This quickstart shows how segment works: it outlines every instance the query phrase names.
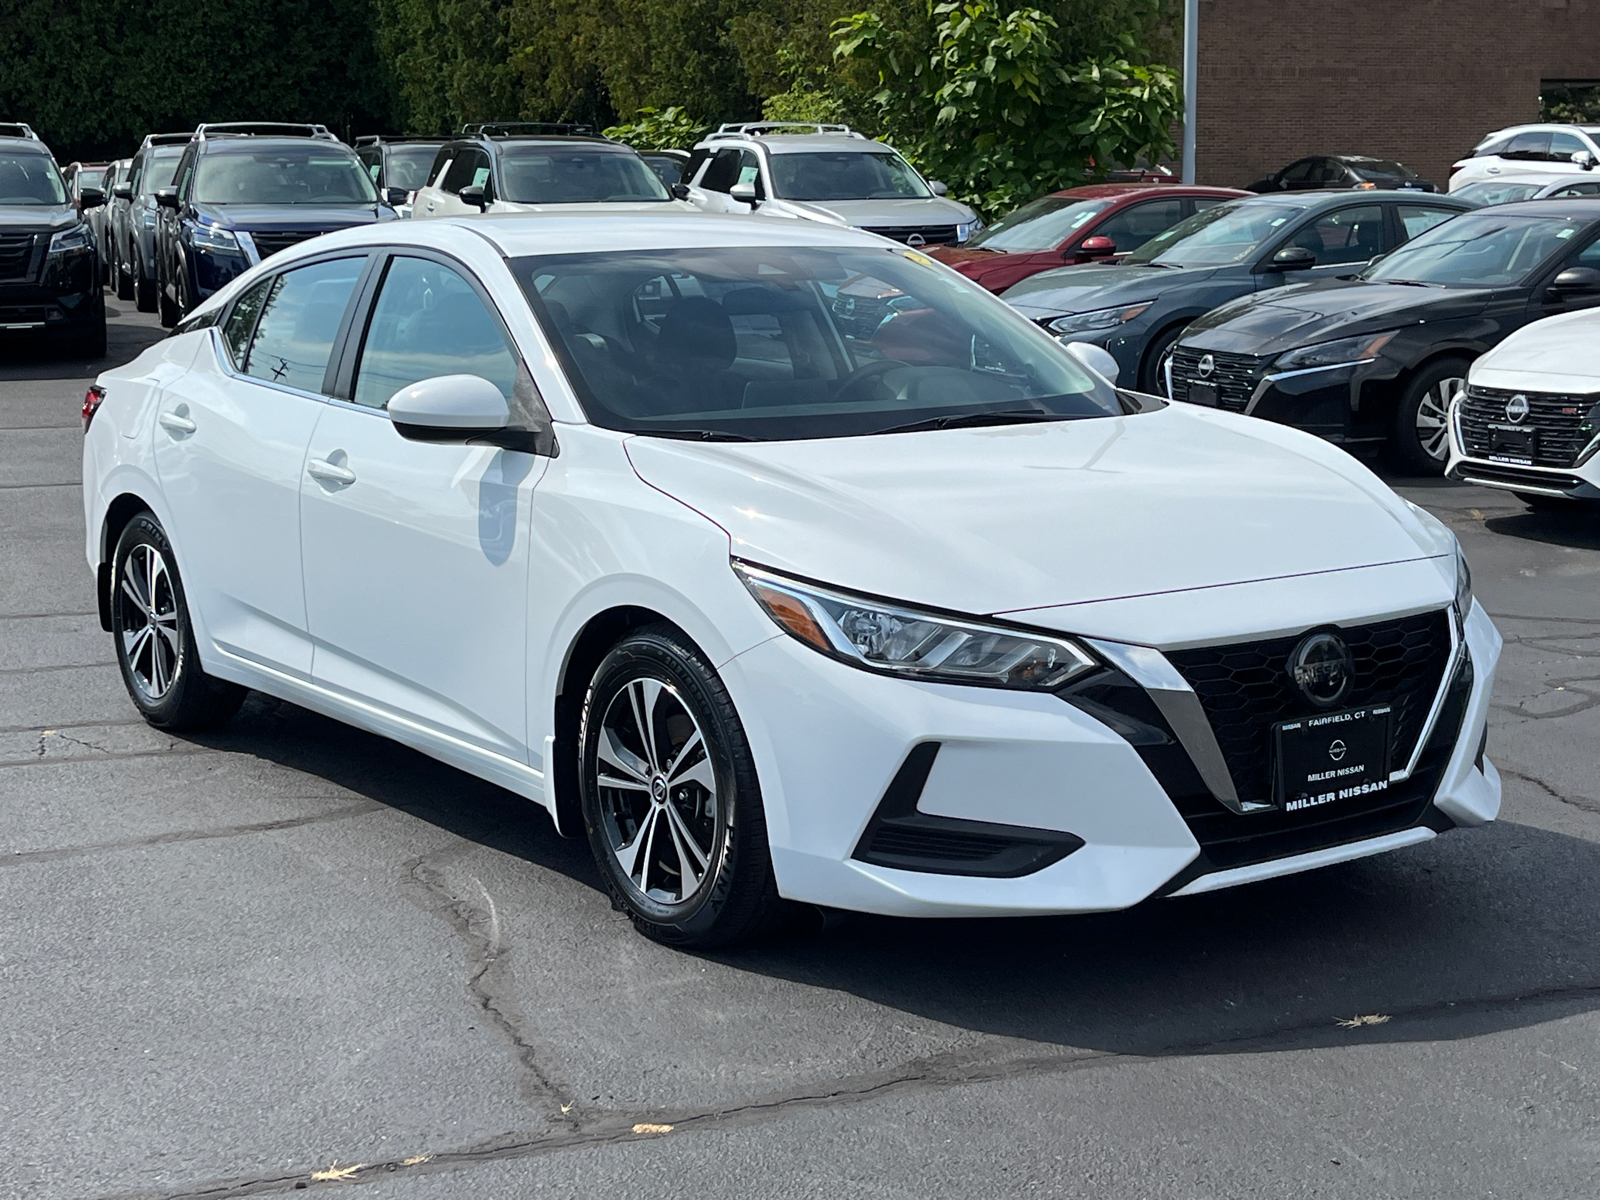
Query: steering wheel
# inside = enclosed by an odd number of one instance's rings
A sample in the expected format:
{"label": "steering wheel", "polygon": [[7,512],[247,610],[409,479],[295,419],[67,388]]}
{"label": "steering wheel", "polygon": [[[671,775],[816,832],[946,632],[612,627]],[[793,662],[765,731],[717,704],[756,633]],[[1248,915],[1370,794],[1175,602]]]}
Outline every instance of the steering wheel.
{"label": "steering wheel", "polygon": [[868,363],[852,372],[843,380],[834,396],[835,402],[846,399],[849,392],[864,382],[874,379],[890,371],[908,366],[905,362],[895,359],[884,359]]}

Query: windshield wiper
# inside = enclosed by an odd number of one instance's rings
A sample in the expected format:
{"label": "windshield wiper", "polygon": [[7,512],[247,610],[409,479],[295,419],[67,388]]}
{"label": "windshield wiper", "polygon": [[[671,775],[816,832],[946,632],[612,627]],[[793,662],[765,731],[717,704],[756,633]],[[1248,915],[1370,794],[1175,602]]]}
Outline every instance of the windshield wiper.
{"label": "windshield wiper", "polygon": [[750,442],[760,440],[749,436],[720,430],[702,429],[638,429],[631,432],[639,436],[653,436],[689,440],[712,442]]}
{"label": "windshield wiper", "polygon": [[884,434],[1045,421],[1056,421],[1070,419],[1067,415],[1032,409],[998,410],[985,412],[940,416],[870,431],[870,435]]}

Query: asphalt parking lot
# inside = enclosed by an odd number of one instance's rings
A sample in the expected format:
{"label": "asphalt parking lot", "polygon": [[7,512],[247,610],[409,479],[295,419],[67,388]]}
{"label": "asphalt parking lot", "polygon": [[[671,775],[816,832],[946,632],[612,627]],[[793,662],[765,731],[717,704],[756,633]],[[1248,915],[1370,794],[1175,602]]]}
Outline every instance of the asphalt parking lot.
{"label": "asphalt parking lot", "polygon": [[559,839],[541,809],[408,750],[259,695],[222,734],[173,738],[144,726],[124,696],[83,558],[79,406],[88,377],[159,338],[155,320],[111,299],[110,357],[90,368],[0,346],[0,1107],[0,1195],[36,1198],[224,1197],[360,1186],[365,1196],[936,1197],[1595,1197],[1600,1185],[1600,512],[1535,516],[1510,496],[1436,481],[1398,481],[1403,493],[1443,517],[1463,539],[1484,602],[1506,636],[1488,748],[1507,785],[1501,821],[1370,861],[1107,916],[1029,921],[917,923],[858,917],[743,953],[690,956],[644,941],[607,902],[584,843]]}

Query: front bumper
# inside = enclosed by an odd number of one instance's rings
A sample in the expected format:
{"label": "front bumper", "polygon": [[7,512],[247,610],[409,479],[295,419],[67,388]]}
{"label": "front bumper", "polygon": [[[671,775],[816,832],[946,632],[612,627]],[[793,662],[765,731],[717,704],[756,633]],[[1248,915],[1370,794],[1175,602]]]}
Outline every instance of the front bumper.
{"label": "front bumper", "polygon": [[91,252],[64,259],[41,254],[39,264],[27,279],[0,282],[0,331],[60,331],[64,333],[93,323],[97,316],[96,300],[100,284],[96,276],[97,254]]}
{"label": "front bumper", "polygon": [[[1224,392],[1217,406],[1293,427],[1341,445],[1381,442],[1388,436],[1384,415],[1362,399],[1398,377],[1400,366],[1380,358],[1368,361],[1282,372],[1265,363],[1253,372],[1242,392],[1237,385]],[[1197,376],[1169,362],[1165,381],[1170,398],[1188,400],[1188,385]]]}
{"label": "front bumper", "polygon": [[[1465,672],[1448,673],[1440,690],[1441,723],[1427,739],[1426,776],[1418,775],[1413,802],[1385,825],[1328,822],[1326,834],[1269,838],[1264,854],[1214,858],[1202,850],[1193,804],[1171,772],[1151,769],[1160,763],[1112,713],[1095,714],[1054,695],[915,683],[872,675],[824,657],[782,634],[726,662],[721,671],[742,713],[760,773],[773,863],[781,895],[793,900],[889,915],[934,917],[1057,914],[1123,909],[1154,895],[1211,890],[1423,841],[1443,829],[1492,821],[1499,807],[1499,776],[1478,755],[1501,640],[1481,608],[1475,607],[1463,633]],[[1042,854],[1040,868],[1006,878],[957,872],[946,859],[928,870],[886,866],[871,837],[927,744],[939,744],[911,802],[918,817],[946,819],[953,830],[1013,828],[1019,841],[1046,844],[1054,834],[1079,845]],[[1263,816],[1281,826],[1285,815],[1275,809]]]}

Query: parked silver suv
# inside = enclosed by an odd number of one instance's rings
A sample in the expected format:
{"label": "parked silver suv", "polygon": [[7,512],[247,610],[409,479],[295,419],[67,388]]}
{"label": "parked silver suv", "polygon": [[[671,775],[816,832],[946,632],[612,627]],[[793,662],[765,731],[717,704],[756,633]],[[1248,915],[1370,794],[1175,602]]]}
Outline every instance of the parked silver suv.
{"label": "parked silver suv", "polygon": [[897,151],[840,125],[761,122],[723,125],[698,144],[683,171],[691,203],[707,211],[721,213],[758,213],[864,229],[913,246],[959,243],[983,226],[971,208],[945,197],[945,184],[924,179]]}

